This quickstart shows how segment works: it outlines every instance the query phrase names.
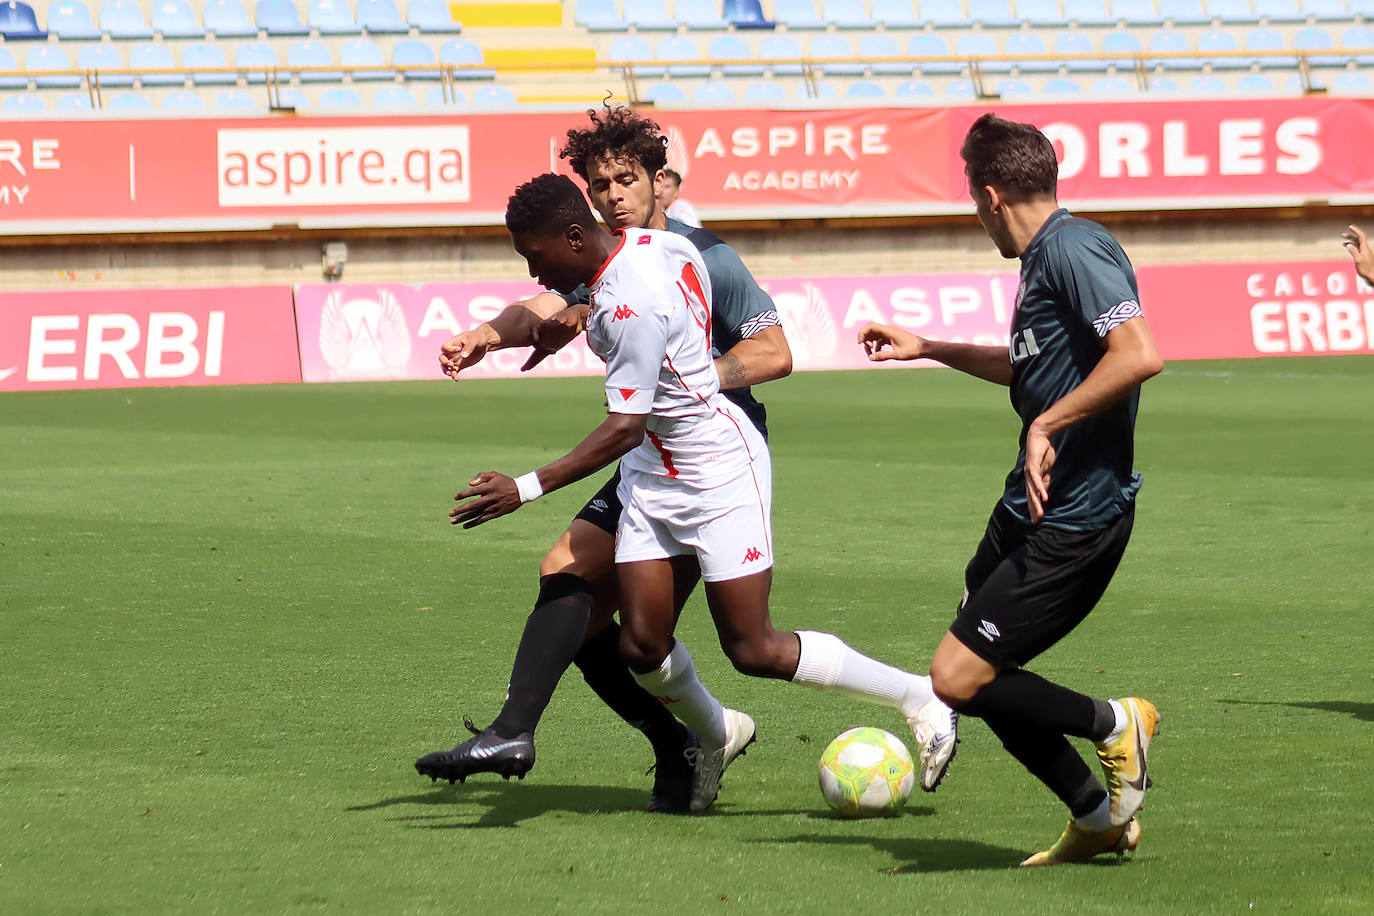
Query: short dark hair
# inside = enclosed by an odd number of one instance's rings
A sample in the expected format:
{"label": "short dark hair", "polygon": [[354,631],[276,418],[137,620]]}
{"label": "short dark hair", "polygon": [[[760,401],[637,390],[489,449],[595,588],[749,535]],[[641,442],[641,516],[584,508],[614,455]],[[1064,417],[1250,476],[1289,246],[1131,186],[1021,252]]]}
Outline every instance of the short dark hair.
{"label": "short dark hair", "polygon": [[600,116],[594,108],[586,110],[592,127],[568,130],[566,143],[560,152],[560,157],[569,161],[573,169],[584,181],[588,181],[588,163],[601,157],[624,158],[639,162],[644,168],[648,176],[652,177],[666,165],[668,140],[656,122],[639,116],[629,107],[605,105]]}
{"label": "short dark hair", "polygon": [[679,186],[682,184],[682,177],[680,173],[673,169],[669,168],[665,168],[664,171],[665,176],[673,180],[673,182]]}
{"label": "short dark hair", "polygon": [[1058,165],[1053,145],[1047,137],[1033,125],[1000,118],[989,112],[978,118],[969,129],[959,152],[966,165],[967,177],[972,188],[980,188],[990,185],[1007,192],[1018,193],[1027,197],[1056,194]]}
{"label": "short dark hair", "polygon": [[545,173],[519,186],[509,199],[505,216],[506,225],[511,234],[532,234],[540,237],[557,235],[573,224],[592,226],[594,221],[583,193],[567,176]]}

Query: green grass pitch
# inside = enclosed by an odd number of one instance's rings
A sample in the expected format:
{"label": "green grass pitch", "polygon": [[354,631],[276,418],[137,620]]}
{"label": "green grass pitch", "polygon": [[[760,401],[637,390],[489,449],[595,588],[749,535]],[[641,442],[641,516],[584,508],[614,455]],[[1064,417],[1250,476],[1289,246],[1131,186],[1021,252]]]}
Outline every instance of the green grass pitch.
{"label": "green grass pitch", "polygon": [[[446,525],[452,495],[479,469],[524,472],[562,453],[601,419],[598,379],[66,392],[0,397],[0,914],[201,912],[1368,913],[1374,905],[1370,807],[1374,737],[1370,547],[1374,497],[1374,358],[1350,357],[1175,364],[1145,387],[1136,464],[1146,475],[1133,543],[1109,593],[1086,623],[1033,667],[1095,696],[1140,693],[1163,712],[1140,850],[1129,860],[1024,872],[1015,863],[1055,838],[1067,820],[1055,801],[972,719],[945,785],[934,795],[915,794],[900,818],[851,822],[830,817],[816,785],[816,761],[829,738],[855,724],[906,732],[894,711],[735,674],[719,651],[698,593],[679,631],[717,695],[758,718],[760,742],[728,772],[718,805],[704,817],[648,816],[648,745],[600,707],[574,671],[562,684],[539,732],[539,764],[523,783],[490,777],[435,787],[411,769],[416,755],[457,742],[464,713],[482,724],[497,712],[543,551],[601,478],[576,485],[473,532]],[[777,563],[773,613],[778,626],[833,630],[862,651],[921,670],[953,613],[966,563],[1015,453],[1016,423],[1003,391],[945,370],[802,374],[766,387],[774,445]]]}

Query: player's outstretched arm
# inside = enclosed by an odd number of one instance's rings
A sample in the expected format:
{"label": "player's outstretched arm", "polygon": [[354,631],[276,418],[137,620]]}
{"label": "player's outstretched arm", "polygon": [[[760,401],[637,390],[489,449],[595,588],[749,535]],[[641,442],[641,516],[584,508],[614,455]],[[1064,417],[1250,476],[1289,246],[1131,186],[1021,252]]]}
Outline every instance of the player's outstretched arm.
{"label": "player's outstretched arm", "polygon": [[1008,348],[931,340],[893,326],[869,323],[858,333],[858,343],[864,347],[870,361],[931,359],[976,377],[1002,385],[1009,386],[1012,380],[1012,370]]}
{"label": "player's outstretched arm", "polygon": [[621,457],[643,441],[648,415],[611,413],[601,424],[569,453],[542,468],[516,478],[490,471],[476,474],[454,498],[463,503],[449,512],[450,522],[471,528],[515,511],[523,504],[551,491],[586,477]]}
{"label": "player's outstretched arm", "polygon": [[561,349],[583,332],[586,328],[590,313],[590,305],[576,304],[565,308],[535,325],[532,344],[534,349],[527,361],[521,367],[522,372],[528,371],[536,366],[545,358]]}
{"label": "player's outstretched arm", "polygon": [[781,325],[771,325],[740,341],[728,351],[714,361],[722,390],[747,387],[786,377],[792,371],[792,358],[790,349]]}
{"label": "player's outstretched arm", "polygon": [[540,322],[567,307],[564,299],[555,293],[543,292],[530,298],[512,303],[492,320],[451,338],[442,344],[439,359],[441,370],[447,376],[456,380],[462,370],[480,361],[489,350],[532,345],[534,341],[534,329]]}
{"label": "player's outstretched arm", "polygon": [[1357,272],[1367,283],[1374,285],[1374,252],[1364,231],[1352,223],[1343,234],[1343,245],[1350,254]]}

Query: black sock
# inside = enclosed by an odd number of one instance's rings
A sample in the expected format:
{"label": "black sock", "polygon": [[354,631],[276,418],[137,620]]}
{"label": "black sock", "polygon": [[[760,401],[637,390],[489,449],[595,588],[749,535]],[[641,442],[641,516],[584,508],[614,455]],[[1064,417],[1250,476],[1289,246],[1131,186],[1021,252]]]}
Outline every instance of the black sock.
{"label": "black sock", "polygon": [[1100,728],[1099,705],[1106,707],[1107,714],[1111,715],[1110,705],[1053,683],[1023,668],[1000,672],[993,681],[979,690],[975,697],[961,708],[959,712],[990,721],[994,718],[1022,723],[1037,731],[1088,738],[1105,736],[1106,730],[1097,735]]}
{"label": "black sock", "polygon": [[558,683],[584,639],[594,596],[594,589],[590,582],[571,574],[559,573],[542,577],[535,608],[529,616],[516,653],[505,704],[491,727],[497,735],[507,738],[534,731]]}
{"label": "black sock", "polygon": [[1028,727],[1016,718],[995,715],[984,719],[1002,741],[1004,747],[1068,807],[1073,818],[1080,818],[1095,810],[1107,796],[1106,790],[1078,753],[1061,734]]}
{"label": "black sock", "polygon": [[681,750],[685,729],[659,701],[636,682],[619,654],[620,626],[612,620],[607,629],[585,643],[574,659],[587,683],[602,701],[628,723],[645,734],[657,752],[676,753]]}

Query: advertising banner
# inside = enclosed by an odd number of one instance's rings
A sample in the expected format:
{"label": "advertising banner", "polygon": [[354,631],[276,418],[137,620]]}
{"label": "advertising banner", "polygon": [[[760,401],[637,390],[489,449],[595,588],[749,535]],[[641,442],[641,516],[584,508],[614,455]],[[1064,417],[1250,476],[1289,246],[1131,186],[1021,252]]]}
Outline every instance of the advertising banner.
{"label": "advertising banner", "polygon": [[286,382],[300,382],[296,330],[288,287],[242,287],[232,288],[150,289],[6,293],[0,313],[0,391]]}

